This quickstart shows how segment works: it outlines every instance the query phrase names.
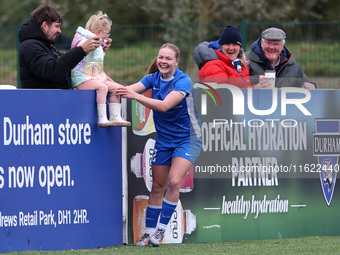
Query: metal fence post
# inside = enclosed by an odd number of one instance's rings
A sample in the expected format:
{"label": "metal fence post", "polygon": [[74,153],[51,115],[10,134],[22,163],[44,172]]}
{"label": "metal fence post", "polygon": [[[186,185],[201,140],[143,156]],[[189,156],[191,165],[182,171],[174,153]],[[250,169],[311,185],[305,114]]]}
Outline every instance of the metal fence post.
{"label": "metal fence post", "polygon": [[246,53],[247,37],[247,26],[246,21],[241,21],[240,23],[240,27],[242,39],[243,43],[242,42],[242,47]]}
{"label": "metal fence post", "polygon": [[19,36],[19,31],[21,27],[21,25],[18,25],[17,28],[17,41],[16,39],[17,43],[17,86],[18,88],[22,88],[21,84],[20,75],[20,71],[19,56],[19,49],[20,45]]}

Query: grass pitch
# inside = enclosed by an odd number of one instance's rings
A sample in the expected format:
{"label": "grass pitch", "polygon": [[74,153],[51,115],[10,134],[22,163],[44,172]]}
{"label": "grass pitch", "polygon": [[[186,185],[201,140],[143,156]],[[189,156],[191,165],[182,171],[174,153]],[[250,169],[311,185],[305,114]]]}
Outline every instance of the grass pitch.
{"label": "grass pitch", "polygon": [[287,255],[292,254],[296,255],[327,254],[340,254],[340,237],[317,236],[315,237],[308,237],[281,239],[259,240],[237,241],[224,242],[204,243],[176,244],[164,244],[159,247],[138,247],[131,245],[115,246],[96,249],[70,250],[56,251],[34,251],[14,252],[4,253],[7,255],[42,255],[46,254],[51,255],[99,255],[122,254],[126,255],[133,254],[163,255],[184,254],[204,255],[217,254],[230,254],[235,255],[242,254],[246,255],[259,254],[264,255],[268,254],[272,255],[273,254],[277,255],[282,254]]}

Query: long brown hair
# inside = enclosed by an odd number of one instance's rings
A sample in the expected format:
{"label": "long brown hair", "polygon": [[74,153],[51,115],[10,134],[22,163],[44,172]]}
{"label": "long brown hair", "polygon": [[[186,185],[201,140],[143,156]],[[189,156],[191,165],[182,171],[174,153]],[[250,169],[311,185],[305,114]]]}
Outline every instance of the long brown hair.
{"label": "long brown hair", "polygon": [[[180,56],[180,52],[179,48],[175,45],[170,43],[166,43],[162,45],[159,50],[163,49],[164,48],[168,48],[174,51],[175,52],[175,56],[176,60],[178,60]],[[151,74],[156,72],[159,71],[157,65],[157,56],[156,56],[149,66],[147,72],[147,74]]]}
{"label": "long brown hair", "polygon": [[238,56],[239,60],[240,59],[242,67],[243,66],[247,66],[248,62],[247,58],[246,57],[243,49],[241,48],[239,53]]}

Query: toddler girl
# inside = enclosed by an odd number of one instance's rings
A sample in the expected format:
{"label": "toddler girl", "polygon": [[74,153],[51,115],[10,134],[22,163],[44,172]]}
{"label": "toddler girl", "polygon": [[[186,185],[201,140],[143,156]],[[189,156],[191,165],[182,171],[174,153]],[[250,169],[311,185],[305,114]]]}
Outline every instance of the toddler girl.
{"label": "toddler girl", "polygon": [[[107,76],[103,69],[103,65],[105,52],[109,47],[112,40],[109,38],[112,22],[107,15],[100,11],[96,14],[91,16],[86,24],[85,29],[81,27],[78,27],[72,43],[72,48],[80,46],[90,37],[97,36],[100,38],[100,46],[95,50],[87,54],[85,58],[72,70],[71,74],[72,82],[72,86],[78,89],[91,90],[96,90],[96,98],[98,118],[98,127],[117,126],[129,126],[132,124],[126,121],[121,118],[121,105],[119,102],[120,97],[113,94],[115,88],[122,86],[111,79],[111,78]],[[107,117],[107,108],[106,101],[108,92],[110,94],[109,101],[109,112],[110,116],[108,121]]]}

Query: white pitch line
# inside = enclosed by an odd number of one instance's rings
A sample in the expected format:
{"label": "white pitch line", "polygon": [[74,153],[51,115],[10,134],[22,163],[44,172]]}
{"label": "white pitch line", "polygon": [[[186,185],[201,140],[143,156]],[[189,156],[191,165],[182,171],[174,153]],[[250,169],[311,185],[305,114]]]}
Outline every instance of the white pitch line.
{"label": "white pitch line", "polygon": [[210,226],[203,226],[203,228],[220,228],[220,225],[212,225]]}

